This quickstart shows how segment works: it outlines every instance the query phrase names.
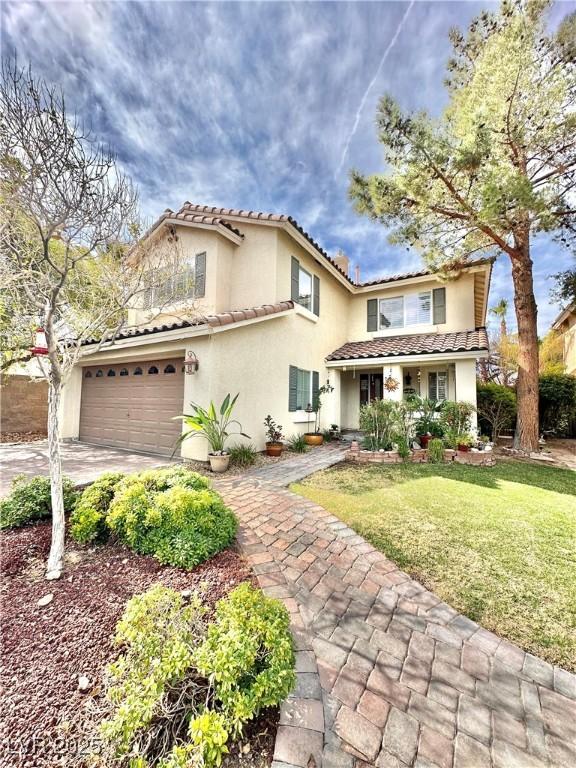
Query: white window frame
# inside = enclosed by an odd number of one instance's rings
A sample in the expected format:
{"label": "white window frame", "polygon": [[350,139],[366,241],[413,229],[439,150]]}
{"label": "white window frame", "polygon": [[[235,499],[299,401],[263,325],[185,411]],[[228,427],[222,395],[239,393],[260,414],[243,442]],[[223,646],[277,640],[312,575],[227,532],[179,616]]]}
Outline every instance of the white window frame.
{"label": "white window frame", "polygon": [[[310,370],[302,369],[298,368],[297,403],[297,411],[305,411],[308,405],[312,405],[313,393],[313,372]],[[300,383],[300,374],[308,374],[308,398],[306,403],[301,407],[298,402],[301,390]]]}
{"label": "white window frame", "polygon": [[[432,305],[433,299],[432,290],[425,290],[412,293],[380,298],[378,301],[378,327],[380,331],[391,331],[403,328],[418,326],[429,325],[432,323],[432,315],[433,309]],[[407,322],[407,297],[417,297],[417,302],[426,295],[428,296],[429,304],[428,319],[422,322],[410,323]],[[382,322],[382,314],[381,306],[383,302],[396,300],[402,300],[402,325],[385,326]]]}
{"label": "white window frame", "polygon": [[[447,370],[432,370],[428,371],[427,386],[427,396],[438,402],[443,402],[449,399],[449,379]],[[439,377],[444,376],[444,397],[439,397]],[[434,397],[431,397],[430,388],[431,385],[430,378],[432,374],[436,377]]]}
{"label": "white window frame", "polygon": [[[313,274],[304,268],[298,262],[298,281],[299,293],[298,304],[306,309],[311,312],[313,312],[314,304],[314,279]],[[310,294],[309,298],[308,303],[300,300],[300,275],[303,273],[309,278],[310,282]]]}
{"label": "white window frame", "polygon": [[[148,288],[143,293],[143,309],[155,309],[161,307],[175,306],[184,302],[192,298],[196,298],[196,287],[195,283],[196,271],[196,263],[197,257],[206,251],[201,252],[184,258],[181,268],[178,272],[171,272],[169,267],[159,267],[151,271],[157,274],[167,270],[169,273],[165,281],[160,282],[158,279],[154,280],[154,284]],[[176,295],[176,285],[178,280],[184,276],[191,277],[192,281],[186,294],[180,295]],[[158,294],[166,284],[170,284],[170,299],[167,301],[158,301]]]}

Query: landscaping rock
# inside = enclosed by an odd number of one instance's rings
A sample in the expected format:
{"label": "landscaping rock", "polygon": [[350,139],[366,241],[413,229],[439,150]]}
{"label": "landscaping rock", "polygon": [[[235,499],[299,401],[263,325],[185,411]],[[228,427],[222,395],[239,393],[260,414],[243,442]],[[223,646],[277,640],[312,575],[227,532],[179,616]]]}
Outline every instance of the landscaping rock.
{"label": "landscaping rock", "polygon": [[87,676],[81,675],[78,679],[78,690],[81,692],[86,692],[90,689],[91,685],[90,680]]}
{"label": "landscaping rock", "polygon": [[53,593],[49,593],[41,597],[37,602],[37,606],[40,607],[44,607],[48,605],[52,602],[54,596]]}

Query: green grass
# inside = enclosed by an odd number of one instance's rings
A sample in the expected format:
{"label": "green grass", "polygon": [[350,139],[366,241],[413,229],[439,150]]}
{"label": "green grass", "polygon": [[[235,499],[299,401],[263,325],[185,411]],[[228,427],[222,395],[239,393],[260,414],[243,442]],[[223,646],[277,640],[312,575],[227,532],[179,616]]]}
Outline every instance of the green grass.
{"label": "green grass", "polygon": [[520,462],[502,461],[492,468],[449,465],[337,466],[314,475],[291,489],[324,506],[453,607],[486,627],[531,652],[568,669],[576,670],[576,472]]}

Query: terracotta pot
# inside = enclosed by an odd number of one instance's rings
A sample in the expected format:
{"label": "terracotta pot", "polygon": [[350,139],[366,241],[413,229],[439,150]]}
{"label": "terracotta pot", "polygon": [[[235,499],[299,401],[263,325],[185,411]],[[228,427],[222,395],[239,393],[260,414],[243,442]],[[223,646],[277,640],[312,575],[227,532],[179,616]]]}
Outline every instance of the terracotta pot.
{"label": "terracotta pot", "polygon": [[266,445],[266,455],[273,457],[277,457],[281,456],[284,446],[282,442],[275,443],[268,442]]}
{"label": "terracotta pot", "polygon": [[418,438],[420,442],[421,448],[426,449],[428,445],[428,442],[432,439],[430,435],[419,435]]}
{"label": "terracotta pot", "polygon": [[463,452],[468,452],[470,451],[470,447],[471,446],[467,445],[458,444],[457,447],[458,451]]}
{"label": "terracotta pot", "polygon": [[307,445],[313,446],[317,446],[322,445],[323,441],[323,435],[316,433],[304,433],[304,440]]}
{"label": "terracotta pot", "polygon": [[230,454],[217,455],[209,454],[209,459],[212,472],[217,473],[221,473],[225,472],[228,468],[230,460]]}

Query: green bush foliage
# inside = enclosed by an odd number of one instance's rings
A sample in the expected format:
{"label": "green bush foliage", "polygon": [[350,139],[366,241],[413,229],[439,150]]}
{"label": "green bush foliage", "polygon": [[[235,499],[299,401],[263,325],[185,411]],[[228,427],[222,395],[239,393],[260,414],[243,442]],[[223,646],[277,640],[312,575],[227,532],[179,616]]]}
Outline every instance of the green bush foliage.
{"label": "green bush foliage", "polygon": [[147,738],[145,730],[161,710],[168,693],[168,686],[175,686],[182,681],[192,664],[194,648],[202,642],[205,631],[204,619],[205,611],[198,596],[193,595],[188,605],[178,592],[158,584],[147,591],[130,599],[116,629],[115,642],[125,648],[116,661],[108,666],[106,695],[114,713],[101,724],[101,733],[105,740],[113,745],[116,755],[121,756],[131,752],[138,754]]}
{"label": "green bush foliage", "polygon": [[194,766],[209,768],[220,765],[229,737],[239,734],[244,723],[258,714],[261,707],[276,705],[288,694],[295,682],[293,654],[288,612],[282,604],[244,583],[217,604],[214,622],[207,625],[201,596],[194,594],[186,601],[181,594],[161,585],[157,585],[130,600],[117,627],[115,642],[123,646],[123,652],[107,670],[106,698],[110,715],[101,723],[100,732],[103,742],[102,756],[106,762],[124,768],[190,768]]}
{"label": "green bush foliage", "polygon": [[[16,527],[45,518],[50,517],[52,513],[51,498],[51,487],[50,478],[42,476],[30,478],[23,475],[19,475],[14,478],[10,495],[6,498],[0,501],[0,529]],[[65,513],[70,513],[74,508],[78,495],[74,488],[74,483],[68,478],[64,477],[62,481]]]}
{"label": "green bush foliage", "polygon": [[237,524],[234,515],[224,504],[220,496],[209,488],[209,483],[207,479],[182,467],[152,470],[129,476],[119,483],[106,518],[107,525],[129,547],[142,554],[151,554],[163,563],[186,568],[192,568],[225,548],[234,538]]}
{"label": "green bush foliage", "polygon": [[559,436],[569,436],[571,422],[576,418],[576,377],[568,374],[552,374],[539,376],[539,396],[540,430],[552,430]]}
{"label": "green bush foliage", "polygon": [[231,464],[238,467],[245,468],[251,466],[255,463],[257,454],[256,450],[252,444],[240,444],[231,447],[229,452]]}
{"label": "green bush foliage", "polygon": [[428,462],[435,464],[443,463],[444,459],[444,443],[442,439],[438,438],[434,438],[429,441],[427,446],[428,456]]}
{"label": "green bush foliage", "polygon": [[305,441],[304,435],[301,434],[297,434],[290,437],[288,444],[289,450],[296,453],[304,453],[308,451],[308,446]]}
{"label": "green bush foliage", "polygon": [[70,520],[71,524],[70,531],[73,538],[80,543],[89,543],[95,541],[104,541],[108,535],[108,529],[106,525],[106,516],[118,484],[126,475],[120,472],[107,472],[102,475],[92,484],[85,489],[77,503]]}
{"label": "green bush foliage", "polygon": [[502,430],[514,428],[517,408],[516,401],[516,394],[513,389],[496,383],[477,383],[477,404],[480,432],[489,434],[494,441]]}
{"label": "green bush foliage", "polygon": [[201,673],[214,681],[215,693],[236,732],[241,729],[242,724],[256,716],[262,708],[274,705],[285,698],[295,685],[293,645],[289,629],[289,616],[283,605],[247,584],[242,584],[217,604],[215,622],[209,627],[206,639],[196,654],[196,662]]}

